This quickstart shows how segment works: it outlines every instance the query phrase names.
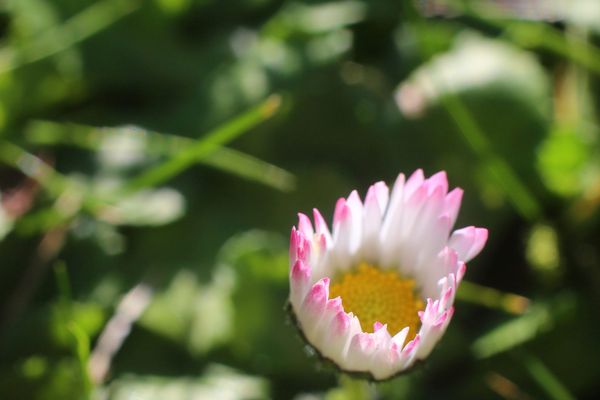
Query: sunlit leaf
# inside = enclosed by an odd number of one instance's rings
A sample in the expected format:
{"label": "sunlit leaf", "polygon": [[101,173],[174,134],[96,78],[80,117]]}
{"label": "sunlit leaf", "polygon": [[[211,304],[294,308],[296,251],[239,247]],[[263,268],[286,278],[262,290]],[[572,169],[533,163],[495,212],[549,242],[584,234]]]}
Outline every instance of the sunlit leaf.
{"label": "sunlit leaf", "polygon": [[165,399],[176,400],[199,399],[212,399],[235,400],[268,398],[269,387],[267,381],[262,378],[243,374],[232,369],[221,365],[210,365],[201,377],[178,377],[140,376],[130,375],[116,380],[107,388],[106,393],[112,400],[128,400],[134,398],[138,398],[150,400],[161,400]]}
{"label": "sunlit leaf", "polygon": [[574,132],[555,131],[549,134],[538,150],[537,165],[544,182],[549,189],[558,194],[564,196],[572,196],[581,192],[583,184],[584,172],[584,168],[589,159],[589,149],[579,136]]}
{"label": "sunlit leaf", "polygon": [[10,215],[8,215],[6,211],[2,205],[1,201],[2,197],[0,192],[0,241],[12,230],[14,223],[13,217],[12,219]]}
{"label": "sunlit leaf", "polygon": [[119,200],[113,207],[111,211],[112,215],[111,218],[116,224],[141,226],[146,225],[155,226],[167,224],[176,220],[183,216],[185,211],[185,201],[182,195],[178,191],[168,188],[161,188],[154,190],[142,190]]}
{"label": "sunlit leaf", "polygon": [[537,224],[532,229],[527,243],[526,256],[530,264],[539,271],[550,272],[556,272],[560,262],[560,256],[558,244],[558,235],[555,229],[549,225]]}
{"label": "sunlit leaf", "polygon": [[139,322],[142,326],[155,332],[177,341],[195,353],[203,353],[230,340],[232,333],[232,322],[233,306],[230,299],[234,276],[223,270],[215,274],[212,282],[208,284],[200,284],[195,276],[190,271],[180,271],[175,277],[165,291],[157,294]]}
{"label": "sunlit leaf", "polygon": [[547,100],[549,91],[548,80],[542,67],[533,55],[507,43],[485,38],[473,32],[463,32],[456,38],[452,49],[436,56],[429,61],[419,66],[396,90],[396,101],[401,111],[408,117],[416,117],[425,112],[431,105],[436,104],[445,96],[458,95],[470,90],[482,90],[497,87],[526,96],[542,113],[546,113],[550,104]]}

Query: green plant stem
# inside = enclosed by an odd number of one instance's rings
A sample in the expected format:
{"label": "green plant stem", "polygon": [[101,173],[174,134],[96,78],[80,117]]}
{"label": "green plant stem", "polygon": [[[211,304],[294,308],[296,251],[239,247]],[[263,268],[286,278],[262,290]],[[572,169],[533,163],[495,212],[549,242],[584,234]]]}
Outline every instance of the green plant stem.
{"label": "green plant stem", "polygon": [[125,187],[124,192],[129,193],[137,191],[141,189],[158,185],[180,173],[195,163],[200,159],[205,157],[216,151],[223,145],[233,140],[257,125],[273,116],[279,108],[281,103],[281,99],[279,95],[270,95],[265,101],[230,121],[210,132],[190,146],[173,157],[130,181]]}
{"label": "green plant stem", "polygon": [[[99,151],[108,135],[119,135],[119,137],[129,137],[133,140],[137,140],[143,143],[143,154],[150,156],[173,157],[194,145],[197,141],[191,138],[144,130],[139,128],[125,127],[97,127],[74,124],[66,124],[40,120],[29,123],[25,131],[25,136],[28,142],[35,145],[55,145],[60,144],[74,146],[93,151]],[[275,165],[240,151],[226,147],[221,146],[211,153],[199,158],[196,162],[263,184],[282,191],[289,191],[295,188],[295,178],[293,174]]]}
{"label": "green plant stem", "polygon": [[[493,146],[486,134],[472,114],[458,96],[450,94],[440,98],[441,104],[456,125],[461,136],[476,156],[485,172],[501,189],[517,212],[524,218],[530,221],[538,219],[542,212],[541,207],[534,195],[521,180],[510,164],[495,151]],[[438,78],[433,83],[444,88],[447,84],[442,71],[434,75]],[[421,41],[425,55],[431,53],[426,41]],[[417,23],[422,23],[420,19]]]}
{"label": "green plant stem", "polygon": [[[570,60],[600,76],[600,49],[585,39],[579,38],[568,38],[556,28],[545,22],[508,20],[488,18],[473,10],[467,1],[454,1],[452,5],[459,11],[488,25],[501,30],[505,38],[519,46],[527,49],[536,48],[545,50]],[[493,4],[493,2],[487,2],[488,15],[498,15],[502,14]],[[479,7],[486,6],[480,3]]]}
{"label": "green plant stem", "polygon": [[0,53],[0,74],[5,73],[54,55],[66,50],[95,34],[137,9],[140,4],[140,0],[106,0],[95,3],[69,19],[63,24],[50,29],[35,37],[17,50],[6,48]]}
{"label": "green plant stem", "polygon": [[374,384],[366,380],[352,377],[342,373],[339,377],[339,387],[329,392],[325,400],[374,400],[376,397],[376,388]]}
{"label": "green plant stem", "polygon": [[528,371],[530,375],[545,392],[548,398],[556,400],[575,400],[575,398],[552,371],[538,358],[525,352],[521,352],[520,354],[527,371]]}
{"label": "green plant stem", "polygon": [[458,130],[472,150],[478,157],[482,166],[488,174],[504,192],[515,209],[521,216],[530,221],[538,219],[541,214],[541,208],[537,200],[507,162],[494,151],[491,144],[475,119],[457,96],[446,96],[442,98],[442,103],[452,120],[456,123]]}
{"label": "green plant stem", "polygon": [[[58,198],[66,192],[72,189],[75,193],[76,197],[81,196],[81,202],[80,206],[85,210],[94,215],[101,215],[108,203],[89,194],[87,190],[58,172],[40,158],[26,151],[20,147],[10,142],[4,140],[0,142],[0,162],[12,167],[39,183],[41,187],[49,193],[53,198]],[[77,210],[72,210],[67,216],[70,217],[75,214]]]}
{"label": "green plant stem", "polygon": [[484,286],[478,284],[463,280],[458,290],[456,297],[457,299],[469,302],[491,308],[498,309],[511,314],[523,314],[528,308],[530,301],[525,297],[516,294],[503,292],[496,289]]}

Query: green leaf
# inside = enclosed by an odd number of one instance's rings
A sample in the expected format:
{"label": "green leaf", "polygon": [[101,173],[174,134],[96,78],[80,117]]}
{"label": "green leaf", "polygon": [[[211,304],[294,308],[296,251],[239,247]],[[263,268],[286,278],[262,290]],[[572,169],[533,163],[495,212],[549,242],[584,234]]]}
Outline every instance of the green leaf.
{"label": "green leaf", "polygon": [[134,398],[138,398],[146,400],[157,400],[220,399],[242,400],[247,399],[262,399],[269,398],[269,383],[263,378],[244,374],[226,366],[211,364],[200,377],[172,377],[128,375],[117,379],[111,383],[108,389],[108,398],[115,400],[128,400]]}
{"label": "green leaf", "polygon": [[590,155],[588,147],[579,136],[573,131],[555,130],[549,134],[540,147],[537,156],[537,166],[545,184],[550,190],[562,196],[569,197],[580,193],[583,185],[582,181],[584,168],[589,160]]}

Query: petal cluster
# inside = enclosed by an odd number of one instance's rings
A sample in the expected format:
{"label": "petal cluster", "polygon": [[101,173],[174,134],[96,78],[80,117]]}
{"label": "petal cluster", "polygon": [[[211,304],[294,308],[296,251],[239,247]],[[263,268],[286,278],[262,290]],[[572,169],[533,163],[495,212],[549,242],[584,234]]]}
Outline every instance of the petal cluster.
{"label": "petal cluster", "polygon": [[[331,360],[343,371],[365,373],[377,380],[387,379],[413,366],[416,361],[426,358],[445,331],[453,315],[453,302],[457,288],[465,272],[467,262],[481,251],[487,239],[487,229],[470,226],[451,232],[459,211],[463,192],[459,187],[448,192],[447,176],[443,171],[425,179],[422,170],[417,170],[407,179],[400,173],[391,191],[384,182],[375,183],[369,189],[363,202],[356,191],[337,201],[331,230],[318,210],[313,209],[313,220],[300,213],[297,227],[292,228],[290,243],[290,304],[298,325],[307,341],[324,357]],[[424,310],[419,311],[420,327],[416,336],[408,337],[408,326],[398,332],[389,332],[385,321],[378,322],[372,327],[362,326],[358,317],[344,308],[343,298],[330,298],[329,291],[331,279],[353,269],[361,262],[370,263],[415,280],[418,291],[426,303]]]}

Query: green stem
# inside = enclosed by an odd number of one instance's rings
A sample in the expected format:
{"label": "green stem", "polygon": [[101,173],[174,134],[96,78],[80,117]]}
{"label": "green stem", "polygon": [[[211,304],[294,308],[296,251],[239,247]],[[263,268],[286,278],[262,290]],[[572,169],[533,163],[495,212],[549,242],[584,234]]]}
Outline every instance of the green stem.
{"label": "green stem", "polygon": [[200,159],[206,157],[214,152],[219,150],[221,146],[233,140],[257,125],[273,116],[279,108],[281,103],[281,98],[277,95],[272,95],[262,103],[205,135],[205,136],[172,158],[142,174],[142,175],[130,181],[125,187],[124,192],[134,192],[144,188],[158,185],[180,173],[195,163]]}
{"label": "green stem", "polygon": [[0,55],[0,75],[62,52],[97,33],[126,15],[138,8],[140,4],[139,0],[105,0],[94,4],[72,17],[63,24],[48,30],[32,39],[17,50],[5,49]]}
{"label": "green stem", "polygon": [[[452,3],[459,11],[488,25],[503,30],[504,36],[509,40],[523,48],[540,48],[572,61],[599,75],[600,75],[600,49],[585,39],[577,38],[567,38],[562,32],[545,22],[521,21],[488,18],[475,11],[469,6],[469,2],[461,1]],[[498,9],[488,1],[487,14],[492,15],[499,15]]]}
{"label": "green stem", "polygon": [[574,400],[575,398],[552,371],[538,358],[525,352],[521,352],[521,356],[524,364],[527,370],[531,376],[545,392],[548,398],[556,400]]}
{"label": "green stem", "polygon": [[[102,128],[68,123],[68,124],[37,120],[29,123],[25,131],[25,136],[28,142],[37,145],[55,145],[60,144],[78,147],[93,151],[100,151],[107,136],[119,136],[143,143],[143,151],[145,155],[173,158],[196,144],[196,140],[192,138],[144,130],[139,128],[119,127]],[[282,191],[292,191],[295,186],[295,178],[293,174],[275,165],[240,151],[222,146],[213,152],[196,160],[196,162],[254,181],[258,182]]]}
{"label": "green stem", "polygon": [[457,299],[469,302],[487,307],[501,310],[513,314],[523,314],[528,308],[530,301],[525,297],[516,294],[503,292],[502,291],[463,280],[456,295]]}
{"label": "green stem", "polygon": [[457,96],[448,95],[442,98],[442,103],[451,118],[455,123],[466,142],[478,157],[483,167],[489,175],[503,191],[518,213],[528,220],[536,220],[541,215],[541,208],[537,200],[511,167],[509,163],[493,151],[492,146],[487,137],[475,119]]}
{"label": "green stem", "polygon": [[345,374],[341,374],[339,377],[339,387],[333,391],[330,392],[326,398],[329,400],[374,400],[376,397],[376,385],[364,379],[355,378]]}
{"label": "green stem", "polygon": [[[73,192],[74,197],[81,197],[81,203],[75,201],[73,206],[80,206],[91,214],[100,215],[105,209],[108,203],[89,194],[88,190],[72,180],[58,172],[44,161],[38,157],[26,151],[20,147],[10,142],[4,140],[0,142],[0,162],[12,167],[39,183],[41,187],[49,193],[53,198],[58,198],[70,190]],[[72,210],[65,217],[66,221],[75,214],[77,210]]]}

